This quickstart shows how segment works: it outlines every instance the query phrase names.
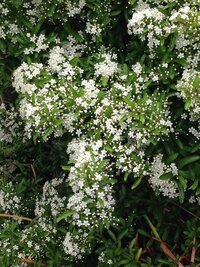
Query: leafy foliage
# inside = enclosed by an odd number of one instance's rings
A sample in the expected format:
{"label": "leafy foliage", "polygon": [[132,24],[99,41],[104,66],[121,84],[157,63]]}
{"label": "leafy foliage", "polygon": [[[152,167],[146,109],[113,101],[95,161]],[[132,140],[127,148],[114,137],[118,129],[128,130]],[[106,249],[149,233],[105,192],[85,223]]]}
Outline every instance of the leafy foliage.
{"label": "leafy foliage", "polygon": [[102,0],[51,0],[47,1],[33,0],[1,0],[0,7],[0,162],[0,261],[2,267],[33,266],[63,267],[82,266],[114,267],[195,266],[200,265],[200,216],[199,212],[200,198],[200,146],[199,55],[200,35],[199,30],[200,0],[177,1],[139,0],[124,1]]}

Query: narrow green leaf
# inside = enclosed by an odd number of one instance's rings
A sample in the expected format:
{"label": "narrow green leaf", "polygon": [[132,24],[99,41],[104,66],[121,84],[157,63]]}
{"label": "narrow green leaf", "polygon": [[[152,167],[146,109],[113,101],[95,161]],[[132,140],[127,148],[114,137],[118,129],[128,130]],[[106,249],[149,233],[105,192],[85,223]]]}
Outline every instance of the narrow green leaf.
{"label": "narrow green leaf", "polygon": [[56,223],[60,223],[59,222],[66,219],[72,215],[78,212],[76,211],[72,210],[68,210],[66,211],[62,214],[56,218]]}
{"label": "narrow green leaf", "polygon": [[62,169],[68,171],[71,169],[71,166],[62,166]]}
{"label": "narrow green leaf", "polygon": [[131,188],[131,189],[135,189],[138,185],[139,186],[140,183],[143,177],[142,176],[138,178],[133,184]]}
{"label": "narrow green leaf", "polygon": [[164,180],[168,180],[172,178],[173,176],[172,172],[167,172],[169,173],[166,173],[160,176],[159,179]]}
{"label": "narrow green leaf", "polygon": [[117,240],[117,239],[114,233],[110,230],[108,230],[108,233],[109,235],[113,240],[115,243]]}
{"label": "narrow green leaf", "polygon": [[178,184],[179,194],[179,200],[181,204],[184,202],[185,196],[184,189],[181,183]]}
{"label": "narrow green leaf", "polygon": [[124,236],[128,233],[128,229],[126,229],[120,233],[117,238],[118,241],[122,240]]}
{"label": "narrow green leaf", "polygon": [[113,153],[113,149],[112,148],[109,144],[105,144],[104,146],[109,153],[110,151],[111,155]]}
{"label": "narrow green leaf", "polygon": [[141,235],[149,238],[150,236],[150,234],[144,230],[142,229],[138,229],[138,233],[141,234]]}
{"label": "narrow green leaf", "polygon": [[187,181],[188,180],[184,179],[184,177],[180,175],[179,174],[178,179],[180,183],[184,190],[185,188],[186,190],[187,185]]}
{"label": "narrow green leaf", "polygon": [[78,212],[75,211],[69,210],[65,212],[56,218],[56,223],[59,223],[60,221],[65,219]]}
{"label": "narrow green leaf", "polygon": [[107,162],[106,158],[105,160],[102,160],[98,166],[97,171],[101,171],[103,169]]}
{"label": "narrow green leaf", "polygon": [[133,238],[129,245],[129,251],[131,251],[132,250],[134,245],[135,245],[136,239],[137,238]]}
{"label": "narrow green leaf", "polygon": [[103,77],[105,76],[101,77],[101,82],[103,86],[107,86],[109,78],[107,77]]}
{"label": "narrow green leaf", "polygon": [[129,172],[126,172],[124,176],[124,181],[127,181],[129,174]]}
{"label": "narrow green leaf", "polygon": [[178,168],[182,169],[184,167],[189,164],[193,163],[199,160],[200,158],[200,156],[196,155],[192,155],[194,156],[188,156],[178,162]]}
{"label": "narrow green leaf", "polygon": [[189,189],[193,189],[192,190],[198,189],[197,188],[199,184],[199,183],[198,179],[195,179],[194,183],[192,185]]}
{"label": "narrow green leaf", "polygon": [[187,99],[187,101],[186,101],[184,106],[187,111],[191,105],[191,99]]}
{"label": "narrow green leaf", "polygon": [[166,164],[170,164],[172,162],[176,159],[178,159],[176,158],[180,155],[178,153],[174,153],[170,155],[166,161]]}
{"label": "narrow green leaf", "polygon": [[151,222],[147,215],[144,215],[144,217],[149,225],[155,237],[159,239],[160,241],[160,237],[158,233],[156,228],[155,227]]}
{"label": "narrow green leaf", "polygon": [[122,11],[120,8],[119,10],[117,10],[111,11],[110,15],[114,17],[115,16],[119,15]]}

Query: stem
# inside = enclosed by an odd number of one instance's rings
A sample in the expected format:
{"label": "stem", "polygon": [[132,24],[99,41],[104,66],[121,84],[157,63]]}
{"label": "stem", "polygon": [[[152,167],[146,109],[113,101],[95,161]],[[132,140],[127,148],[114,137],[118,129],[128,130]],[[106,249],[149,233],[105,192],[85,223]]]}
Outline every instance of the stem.
{"label": "stem", "polygon": [[174,202],[171,202],[171,203],[185,211],[191,215],[199,220],[200,220],[200,217],[193,213],[189,211],[185,208],[181,206]]}
{"label": "stem", "polygon": [[14,215],[8,214],[0,214],[0,217],[5,218],[11,218],[19,220],[31,221],[30,222],[34,220],[26,217]]}
{"label": "stem", "polygon": [[[19,260],[22,262],[28,263],[32,264],[34,264],[37,263],[33,260],[25,258]],[[41,263],[40,266],[41,267],[47,267],[45,264]]]}
{"label": "stem", "polygon": [[147,215],[144,215],[144,217],[149,225],[155,237],[159,239],[160,241],[161,239],[154,225],[152,224]]}

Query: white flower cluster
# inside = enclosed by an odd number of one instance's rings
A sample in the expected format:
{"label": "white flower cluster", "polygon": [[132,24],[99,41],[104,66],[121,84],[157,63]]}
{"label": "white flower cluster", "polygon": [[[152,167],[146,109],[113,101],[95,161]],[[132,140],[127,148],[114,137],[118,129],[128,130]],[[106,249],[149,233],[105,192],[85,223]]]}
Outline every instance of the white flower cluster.
{"label": "white flower cluster", "polygon": [[[160,93],[158,89],[151,93],[145,87],[150,82],[144,73],[142,65],[138,62],[130,69],[125,65],[120,65],[116,63],[115,55],[108,52],[93,56],[93,68],[83,71],[81,67],[82,61],[81,55],[78,59],[81,65],[77,64],[76,52],[75,57],[70,57],[68,47],[56,46],[50,50],[49,57],[46,63],[33,63],[29,65],[24,63],[14,72],[13,86],[19,95],[19,110],[21,118],[25,125],[25,137],[46,140],[52,135],[59,136],[67,132],[72,134],[73,139],[68,145],[67,151],[72,166],[67,166],[69,173],[68,177],[60,179],[55,178],[45,183],[43,187],[43,193],[35,202],[35,214],[39,219],[48,218],[55,220],[61,217],[62,223],[66,225],[66,235],[59,242],[67,257],[79,259],[90,249],[91,233],[98,230],[99,226],[108,227],[115,219],[113,214],[115,203],[113,192],[114,178],[121,174],[128,175],[132,172],[135,177],[146,176],[148,169],[145,152],[145,147],[151,143],[156,142],[174,130],[170,117],[168,101],[165,95]],[[68,197],[62,193],[66,186],[71,193]]]}
{"label": "white flower cluster", "polygon": [[[85,0],[71,1],[73,0],[61,1],[57,1],[55,2],[51,0],[47,1],[47,2],[31,0],[26,0],[21,3],[19,3],[18,8],[20,5],[21,9],[22,10],[17,10],[22,12],[23,10],[23,15],[34,24],[36,24],[38,19],[39,18],[44,16],[44,14],[47,14],[50,18],[58,12],[61,13],[59,17],[64,21],[68,21],[67,20],[68,17],[72,17],[80,13],[85,6],[86,4]],[[4,0],[2,0],[0,7],[1,12],[1,16],[5,18],[10,17],[13,11],[13,7],[9,8],[12,6],[8,1]],[[49,10],[50,6],[52,9],[52,11]],[[51,7],[54,5],[54,8]]]}
{"label": "white flower cluster", "polygon": [[98,76],[108,77],[112,76],[116,73],[118,72],[118,64],[112,60],[117,57],[115,56],[117,55],[104,54],[101,56],[105,59],[103,61],[94,65],[95,71],[95,75]]}
{"label": "white flower cluster", "polygon": [[[13,246],[13,237],[8,236],[8,238],[3,241],[4,242],[0,241],[1,252],[5,252],[8,257],[12,257],[14,253],[18,259],[23,259],[25,258],[29,260],[34,260],[38,258],[44,257],[46,249],[51,242],[55,241],[55,235],[57,232],[56,228],[53,226],[51,221],[46,218],[40,218],[34,223],[23,228],[22,227],[22,222],[18,221],[18,226],[21,230],[17,229],[17,235],[19,243],[15,243]],[[1,231],[6,233],[10,228],[10,222],[6,222],[1,225]],[[14,265],[15,267],[19,265]],[[42,238],[42,243],[41,241]]]}
{"label": "white flower cluster", "polygon": [[74,165],[70,170],[67,180],[72,188],[73,194],[68,201],[67,208],[74,211],[71,221],[74,226],[90,228],[98,227],[100,221],[105,225],[113,220],[113,213],[115,201],[112,195],[113,188],[112,187],[112,176],[107,173],[110,167],[106,159],[107,154],[103,146],[103,141],[101,140],[96,141],[88,140],[78,140],[74,139],[69,145],[67,151],[70,155],[70,160],[75,161]]}
{"label": "white flower cluster", "polygon": [[194,204],[196,204],[200,206],[200,197],[197,197],[193,195],[191,197],[190,195],[189,202],[189,203]]}
{"label": "white flower cluster", "polygon": [[190,134],[191,133],[195,138],[199,140],[200,138],[200,123],[197,127],[197,129],[196,129],[192,126],[191,128],[190,126],[188,130]]}
{"label": "white flower cluster", "polygon": [[142,41],[146,40],[149,50],[151,59],[156,56],[156,48],[162,44],[163,40],[167,38],[170,34],[174,34],[176,36],[174,45],[178,58],[186,58],[188,63],[192,64],[193,66],[197,66],[200,59],[198,49],[200,39],[199,26],[200,21],[199,18],[199,13],[195,1],[184,1],[184,5],[179,6],[177,0],[177,8],[172,9],[170,14],[166,14],[165,7],[161,5],[160,1],[154,1],[153,7],[151,7],[152,1],[149,1],[149,4],[143,1],[139,1],[138,4],[133,12],[132,18],[128,21],[128,33],[131,35],[138,35]]}
{"label": "white flower cluster", "polygon": [[[143,74],[142,66],[138,63],[133,66],[133,70],[128,70],[118,65],[110,54],[104,54],[100,56],[100,62],[94,64],[95,73],[91,73],[88,80],[81,77],[86,75],[78,66],[74,67],[66,56],[66,51],[63,47],[57,46],[50,51],[49,59],[47,66],[40,63],[33,63],[30,65],[23,63],[14,73],[14,78],[13,85],[20,94],[19,110],[21,117],[25,123],[25,132],[27,138],[36,137],[41,137],[46,140],[50,137],[53,132],[55,137],[61,135],[67,131],[78,136],[86,135],[93,136],[97,134],[103,137],[105,148],[115,159],[118,170],[131,173],[132,172],[137,175],[144,175],[145,162],[144,158],[145,154],[141,146],[157,141],[174,130],[168,108],[168,103],[166,97],[156,91],[150,95],[146,93],[145,83],[149,81]],[[96,76],[100,76],[97,80]]]}
{"label": "white flower cluster", "polygon": [[105,266],[105,264],[109,266],[112,266],[113,262],[112,260],[107,258],[104,252],[101,252],[98,258],[99,264],[101,266]]}
{"label": "white flower cluster", "polygon": [[172,173],[173,174],[171,175],[176,177],[178,174],[178,170],[175,164],[173,163],[167,166],[166,164],[162,162],[163,155],[162,154],[158,154],[154,159],[151,165],[149,176],[150,176],[149,181],[150,184],[154,191],[155,190],[156,191],[157,190],[165,196],[167,196],[170,198],[174,198],[178,197],[179,194],[177,190],[178,189],[177,185],[174,181],[170,180],[169,179],[165,180],[160,179],[161,176],[168,173]]}
{"label": "white flower cluster", "polygon": [[[21,53],[24,51],[25,55],[30,55],[34,52],[38,53],[47,49],[50,41],[52,43],[57,40],[52,40],[52,38],[46,38],[44,34],[40,34],[42,26],[41,21],[47,21],[52,24],[58,21],[64,24],[70,19],[68,18],[74,17],[82,12],[86,4],[85,0],[79,0],[75,1],[71,0],[61,1],[56,1],[52,0],[46,1],[24,0],[16,3],[11,1],[2,0],[0,4],[0,39],[5,41],[9,40],[11,43],[11,45],[16,45],[19,47],[15,49],[16,54]],[[17,52],[16,49],[20,49]]]}
{"label": "white flower cluster", "polygon": [[27,48],[24,50],[24,54],[29,55],[29,54],[33,54],[34,52],[39,53],[39,52],[47,50],[49,46],[47,42],[46,38],[44,34],[39,34],[41,35],[37,36],[34,34],[32,37],[30,33],[27,33],[27,37],[29,38],[31,44],[29,48]]}
{"label": "white flower cluster", "polygon": [[[19,112],[22,119],[26,122],[25,129],[26,137],[30,139],[33,131],[36,134],[43,135],[54,132],[55,137],[56,136],[62,135],[63,129],[68,126],[70,131],[71,124],[70,126],[68,121],[65,123],[69,116],[66,104],[66,97],[67,91],[76,75],[78,69],[70,64],[63,55],[66,51],[56,46],[50,53],[48,64],[47,67],[40,63],[33,63],[30,65],[23,63],[18,69],[14,71],[13,77],[14,77],[13,85],[16,91],[20,93],[21,99],[19,106]],[[62,128],[57,129],[58,125],[62,125]],[[56,79],[54,79],[54,75],[57,75]]]}
{"label": "white flower cluster", "polygon": [[12,143],[15,138],[20,137],[21,137],[22,133],[19,131],[21,130],[20,127],[22,123],[20,120],[19,115],[14,108],[14,107],[7,109],[4,104],[1,104],[0,109],[0,117],[1,121],[0,128],[0,142],[11,143]]}
{"label": "white flower cluster", "polygon": [[192,69],[185,69],[180,80],[177,82],[177,86],[176,87],[179,92],[180,90],[180,95],[183,99],[185,103],[185,107],[189,112],[189,119],[191,123],[197,122],[195,123],[198,123],[194,125],[190,127],[189,128],[189,133],[191,133],[196,139],[200,139],[200,99],[199,95],[200,87],[200,72],[196,70]]}
{"label": "white flower cluster", "polygon": [[92,23],[89,21],[86,23],[86,27],[85,31],[93,36],[93,37],[95,41],[95,37],[100,35],[102,31],[102,29],[99,24],[95,23],[96,22]]}
{"label": "white flower cluster", "polygon": [[[178,34],[175,47],[177,49],[178,53],[178,58],[181,58],[187,55],[187,61],[196,68],[200,60],[199,50],[200,36],[199,30],[200,22],[200,18],[199,9],[195,6],[195,2],[190,2],[192,3],[185,3],[185,5],[184,6],[179,8],[178,11],[174,10],[173,9],[172,14],[169,19],[175,29],[178,33]],[[191,54],[193,58],[195,59],[191,59]]]}
{"label": "white flower cluster", "polygon": [[[63,46],[65,56],[70,60],[77,57],[79,58],[84,52],[87,47],[87,45],[85,44],[80,44],[73,36],[69,35],[68,34],[67,40],[67,44],[63,45],[62,48]],[[82,32],[79,32],[79,35],[82,36]]]}
{"label": "white flower cluster", "polygon": [[[128,23],[127,28],[128,26],[128,34],[132,35],[139,35],[144,42],[146,38],[148,42],[148,46],[150,50],[152,58],[154,56],[153,52],[154,48],[158,47],[160,44],[160,36],[164,35],[165,34],[165,30],[164,26],[166,27],[163,22],[165,21],[165,17],[163,13],[161,12],[156,8],[152,8],[148,5],[142,2],[136,7],[136,9]],[[147,32],[148,32],[147,36],[145,36]]]}
{"label": "white flower cluster", "polygon": [[91,246],[89,242],[88,241],[88,234],[84,231],[80,229],[79,228],[76,234],[72,234],[69,232],[68,231],[66,235],[62,244],[63,245],[63,249],[66,255],[70,257],[72,257],[79,260],[83,259],[83,256],[86,252],[86,248],[89,250]]}
{"label": "white flower cluster", "polygon": [[13,214],[19,213],[19,212],[21,209],[22,208],[20,196],[16,195],[12,182],[8,182],[0,191],[0,209],[2,212],[9,213],[15,213]]}
{"label": "white flower cluster", "polygon": [[[113,196],[112,175],[108,175],[107,173],[110,167],[105,158],[107,154],[103,147],[103,142],[100,140],[96,141],[88,140],[78,140],[74,139],[68,146],[67,152],[70,154],[70,161],[74,162],[74,166],[70,168],[70,172],[67,179],[61,178],[59,179],[55,178],[45,183],[43,187],[43,193],[41,197],[37,199],[35,207],[35,215],[40,218],[48,217],[51,216],[55,218],[63,215],[61,214],[69,213],[63,219],[72,226],[74,230],[67,232],[63,242],[63,249],[68,256],[80,259],[85,252],[85,248],[89,248],[90,244],[87,240],[90,231],[94,229],[98,229],[99,225],[108,226],[114,219],[113,214],[115,202]],[[63,187],[70,186],[73,193],[68,199],[62,195]]]}
{"label": "white flower cluster", "polygon": [[59,187],[59,186],[63,186],[63,178],[57,179],[59,178],[55,178],[50,181],[48,181],[44,184],[42,198],[38,198],[36,201],[35,208],[35,215],[38,217],[42,217],[46,215],[44,214],[50,214],[54,217],[65,211],[66,205],[66,196],[61,197],[58,191]]}
{"label": "white flower cluster", "polygon": [[186,109],[189,109],[191,117],[194,119],[200,119],[200,98],[199,94],[200,88],[200,72],[192,69],[187,69],[183,71],[182,77],[177,83],[177,90],[181,92],[180,93],[186,104]]}
{"label": "white flower cluster", "polygon": [[[13,173],[16,169],[15,161],[12,159],[7,159],[5,160],[6,159],[0,161],[0,177],[2,177],[6,179],[7,178],[11,178]],[[8,154],[13,152],[11,149]]]}

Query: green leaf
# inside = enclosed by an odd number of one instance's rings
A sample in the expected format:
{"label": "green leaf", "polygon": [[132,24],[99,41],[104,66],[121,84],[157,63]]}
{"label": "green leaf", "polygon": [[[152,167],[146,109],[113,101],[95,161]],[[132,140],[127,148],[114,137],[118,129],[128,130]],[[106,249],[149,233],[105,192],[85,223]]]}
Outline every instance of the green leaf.
{"label": "green leaf", "polygon": [[138,0],[130,0],[130,5],[134,5],[137,1]]}
{"label": "green leaf", "polygon": [[179,183],[178,185],[179,193],[179,200],[181,204],[184,202],[185,195],[183,186],[181,186],[183,185]]}
{"label": "green leaf", "polygon": [[118,262],[118,266],[122,266],[125,267],[126,265],[124,264],[127,264],[131,261],[128,259],[124,259]]}
{"label": "green leaf", "polygon": [[37,143],[38,138],[39,140],[39,133],[34,133],[33,136],[33,141],[36,146]]}
{"label": "green leaf", "polygon": [[0,43],[0,49],[2,53],[6,53],[6,43],[5,42],[1,40]]}
{"label": "green leaf", "polygon": [[47,16],[52,16],[55,11],[56,7],[56,5],[54,4],[52,4],[49,9],[47,14],[49,15]]}
{"label": "green leaf", "polygon": [[108,233],[109,235],[113,240],[115,243],[117,240],[117,239],[114,233],[110,230],[108,230]]}
{"label": "green leaf", "polygon": [[140,122],[142,122],[143,125],[145,122],[145,115],[141,114],[140,114],[139,118]]}
{"label": "green leaf", "polygon": [[107,161],[106,159],[105,159],[101,161],[97,168],[97,171],[101,171],[104,167],[106,165]]}
{"label": "green leaf", "polygon": [[70,170],[72,166],[62,166],[62,169],[66,171],[69,171]]}
{"label": "green leaf", "polygon": [[179,174],[178,179],[180,183],[184,190],[185,189],[187,188],[187,181],[188,180],[184,179],[184,177],[180,175]]}
{"label": "green leaf", "polygon": [[194,156],[190,156],[186,157],[178,162],[178,168],[181,169],[187,165],[197,161],[200,159],[200,156],[196,155],[192,155]]}
{"label": "green leaf", "polygon": [[186,60],[187,59],[176,59],[175,62],[179,63],[181,66],[186,67],[188,66],[188,64]]}
{"label": "green leaf", "polygon": [[138,229],[138,233],[142,235],[143,236],[147,237],[148,239],[150,236],[150,234],[144,230],[142,229]]}
{"label": "green leaf", "polygon": [[177,38],[178,34],[178,32],[177,32],[173,34],[170,41],[169,48],[170,53],[172,50],[173,50],[176,43]]}
{"label": "green leaf", "polygon": [[33,33],[37,35],[41,27],[44,22],[44,19],[41,20],[37,23],[33,29]]}
{"label": "green leaf", "polygon": [[126,172],[124,176],[124,181],[127,181],[129,174],[129,172]]}
{"label": "green leaf", "polygon": [[175,73],[174,66],[172,65],[170,65],[169,70],[169,75],[170,79],[174,79],[175,75]]}
{"label": "green leaf", "polygon": [[197,179],[195,179],[194,183],[192,185],[189,189],[193,189],[192,190],[198,189],[197,188],[199,184],[199,180]]}
{"label": "green leaf", "polygon": [[31,32],[33,28],[33,24],[27,19],[21,16],[22,17],[18,17],[19,21],[21,21],[21,23],[25,26],[26,26]]}
{"label": "green leaf", "polygon": [[191,99],[187,99],[184,106],[187,111],[191,105]]}
{"label": "green leaf", "polygon": [[104,146],[107,151],[112,154],[113,153],[113,149],[112,148],[109,144],[105,144]]}
{"label": "green leaf", "polygon": [[133,238],[129,245],[129,251],[131,251],[132,250],[134,245],[135,245],[136,239],[137,238]]}
{"label": "green leaf", "polygon": [[65,212],[56,218],[56,223],[59,223],[60,221],[65,219],[78,212],[71,210],[69,210]]}
{"label": "green leaf", "polygon": [[135,189],[138,185],[139,186],[140,183],[143,177],[142,176],[138,178],[133,184],[131,188],[131,189]]}
{"label": "green leaf", "polygon": [[160,176],[159,179],[164,180],[168,180],[172,178],[173,176],[172,172],[167,172],[169,173],[166,173]]}
{"label": "green leaf", "polygon": [[179,155],[178,153],[174,153],[170,155],[166,161],[166,164],[169,164],[175,160]]}
{"label": "green leaf", "polygon": [[119,10],[117,10],[111,11],[110,15],[114,17],[115,16],[119,15],[122,11],[120,8]]}
{"label": "green leaf", "polygon": [[52,134],[53,130],[50,128],[48,128],[45,133],[43,137],[43,140],[46,141],[47,141],[48,137]]}
{"label": "green leaf", "polygon": [[101,78],[101,82],[103,86],[107,86],[109,78],[104,76],[102,77]]}
{"label": "green leaf", "polygon": [[176,139],[175,141],[177,145],[178,145],[181,150],[184,148],[184,147],[182,143],[179,139]]}
{"label": "green leaf", "polygon": [[117,238],[118,241],[122,240],[124,236],[128,233],[128,231],[130,230],[126,229],[120,233],[119,234]]}

